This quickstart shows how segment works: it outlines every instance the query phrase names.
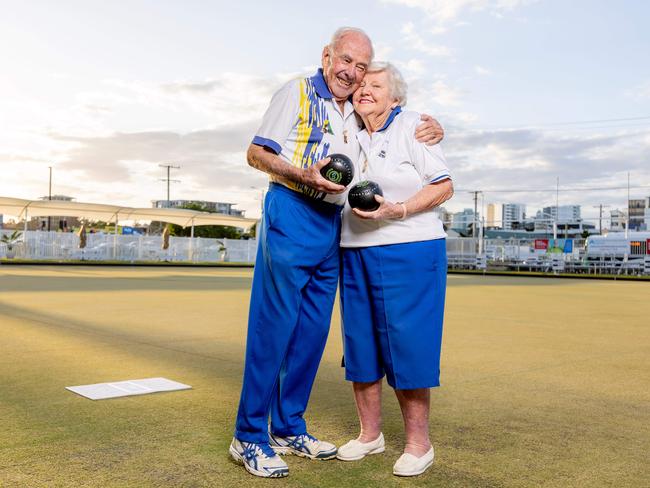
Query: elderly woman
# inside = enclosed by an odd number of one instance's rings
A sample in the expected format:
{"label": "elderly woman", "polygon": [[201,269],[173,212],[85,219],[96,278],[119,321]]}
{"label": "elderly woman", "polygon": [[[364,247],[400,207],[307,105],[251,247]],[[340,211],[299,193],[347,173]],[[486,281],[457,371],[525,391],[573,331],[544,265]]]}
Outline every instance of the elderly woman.
{"label": "elderly woman", "polygon": [[397,69],[389,63],[377,63],[369,69],[359,89],[353,95],[353,105],[366,126],[358,135],[363,154],[356,169],[357,179],[375,181],[383,189],[384,197],[376,197],[380,205],[376,211],[364,212],[346,205],[343,215],[341,291],[346,379],[352,382],[360,423],[360,436],[339,448],[337,458],[352,461],[384,450],[384,438],[381,432],[381,392],[383,375],[395,391],[402,412],[406,435],[404,452],[394,465],[393,474],[400,476],[413,476],[423,473],[433,462],[434,452],[429,437],[430,388],[439,386],[439,368],[447,266],[444,228],[433,209],[451,197],[454,191],[440,146],[427,146],[414,140],[412,135],[420,117],[418,113],[401,111],[406,101],[406,84]]}

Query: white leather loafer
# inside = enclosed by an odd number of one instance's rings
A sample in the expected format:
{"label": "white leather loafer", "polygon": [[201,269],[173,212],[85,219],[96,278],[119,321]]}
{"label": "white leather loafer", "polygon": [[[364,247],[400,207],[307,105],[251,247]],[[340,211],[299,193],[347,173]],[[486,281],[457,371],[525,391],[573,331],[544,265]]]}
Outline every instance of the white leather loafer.
{"label": "white leather loafer", "polygon": [[361,442],[355,439],[338,448],[337,459],[344,461],[354,461],[359,460],[368,455],[381,453],[385,451],[385,443],[383,433],[380,433],[379,437],[373,441],[366,443]]}
{"label": "white leather loafer", "polygon": [[421,474],[433,464],[434,456],[434,450],[432,446],[429,451],[421,457],[417,457],[409,453],[404,453],[396,462],[393,468],[393,474],[397,476],[416,476]]}

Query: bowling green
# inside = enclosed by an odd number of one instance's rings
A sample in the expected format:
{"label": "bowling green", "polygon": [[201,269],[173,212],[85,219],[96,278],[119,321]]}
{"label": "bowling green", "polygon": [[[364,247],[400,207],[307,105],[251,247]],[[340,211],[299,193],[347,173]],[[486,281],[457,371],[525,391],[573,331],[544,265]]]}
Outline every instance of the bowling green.
{"label": "bowling green", "polygon": [[[291,475],[283,480],[264,480],[250,476],[226,454],[232,435],[242,373],[251,269],[48,266],[0,266],[0,487],[254,487],[258,486],[309,487],[633,487],[650,486],[648,451],[650,439],[650,283],[520,277],[449,276],[443,351],[442,386],[432,393],[431,435],[436,451],[435,465],[418,479],[395,479],[390,470],[403,448],[403,431],[398,406],[389,387],[384,388],[384,430],[387,452],[353,463],[287,458]],[[338,445],[357,435],[356,413],[349,385],[342,379],[340,315],[335,307],[329,339],[306,417],[312,433]],[[193,390],[98,401],[87,400],[66,390],[67,386],[160,376],[192,385]]]}

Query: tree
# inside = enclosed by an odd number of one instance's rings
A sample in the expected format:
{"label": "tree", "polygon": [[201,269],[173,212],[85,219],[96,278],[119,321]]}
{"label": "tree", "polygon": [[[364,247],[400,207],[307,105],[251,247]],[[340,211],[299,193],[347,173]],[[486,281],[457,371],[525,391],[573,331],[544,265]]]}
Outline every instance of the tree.
{"label": "tree", "polygon": [[23,233],[15,229],[11,234],[7,235],[5,234],[0,237],[0,241],[6,245],[8,251],[12,251],[14,245],[21,241],[22,234]]}

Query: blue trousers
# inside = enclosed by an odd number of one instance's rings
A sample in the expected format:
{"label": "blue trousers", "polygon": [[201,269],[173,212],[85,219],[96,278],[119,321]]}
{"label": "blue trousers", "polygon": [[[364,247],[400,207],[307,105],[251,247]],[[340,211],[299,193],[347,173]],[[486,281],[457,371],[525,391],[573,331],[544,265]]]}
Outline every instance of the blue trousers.
{"label": "blue trousers", "polygon": [[307,431],[304,414],[328,335],[339,273],[340,207],[322,202],[313,201],[281,185],[271,184],[265,200],[252,288],[249,316],[244,377],[234,436],[243,441],[260,443],[268,442],[269,414],[271,418],[271,431],[278,436],[300,435]]}
{"label": "blue trousers", "polygon": [[439,386],[441,348],[447,268],[445,239],[433,240],[390,245],[343,249],[340,293],[343,324],[346,379],[355,382],[373,382],[386,375],[388,384],[398,390],[434,387]]}

